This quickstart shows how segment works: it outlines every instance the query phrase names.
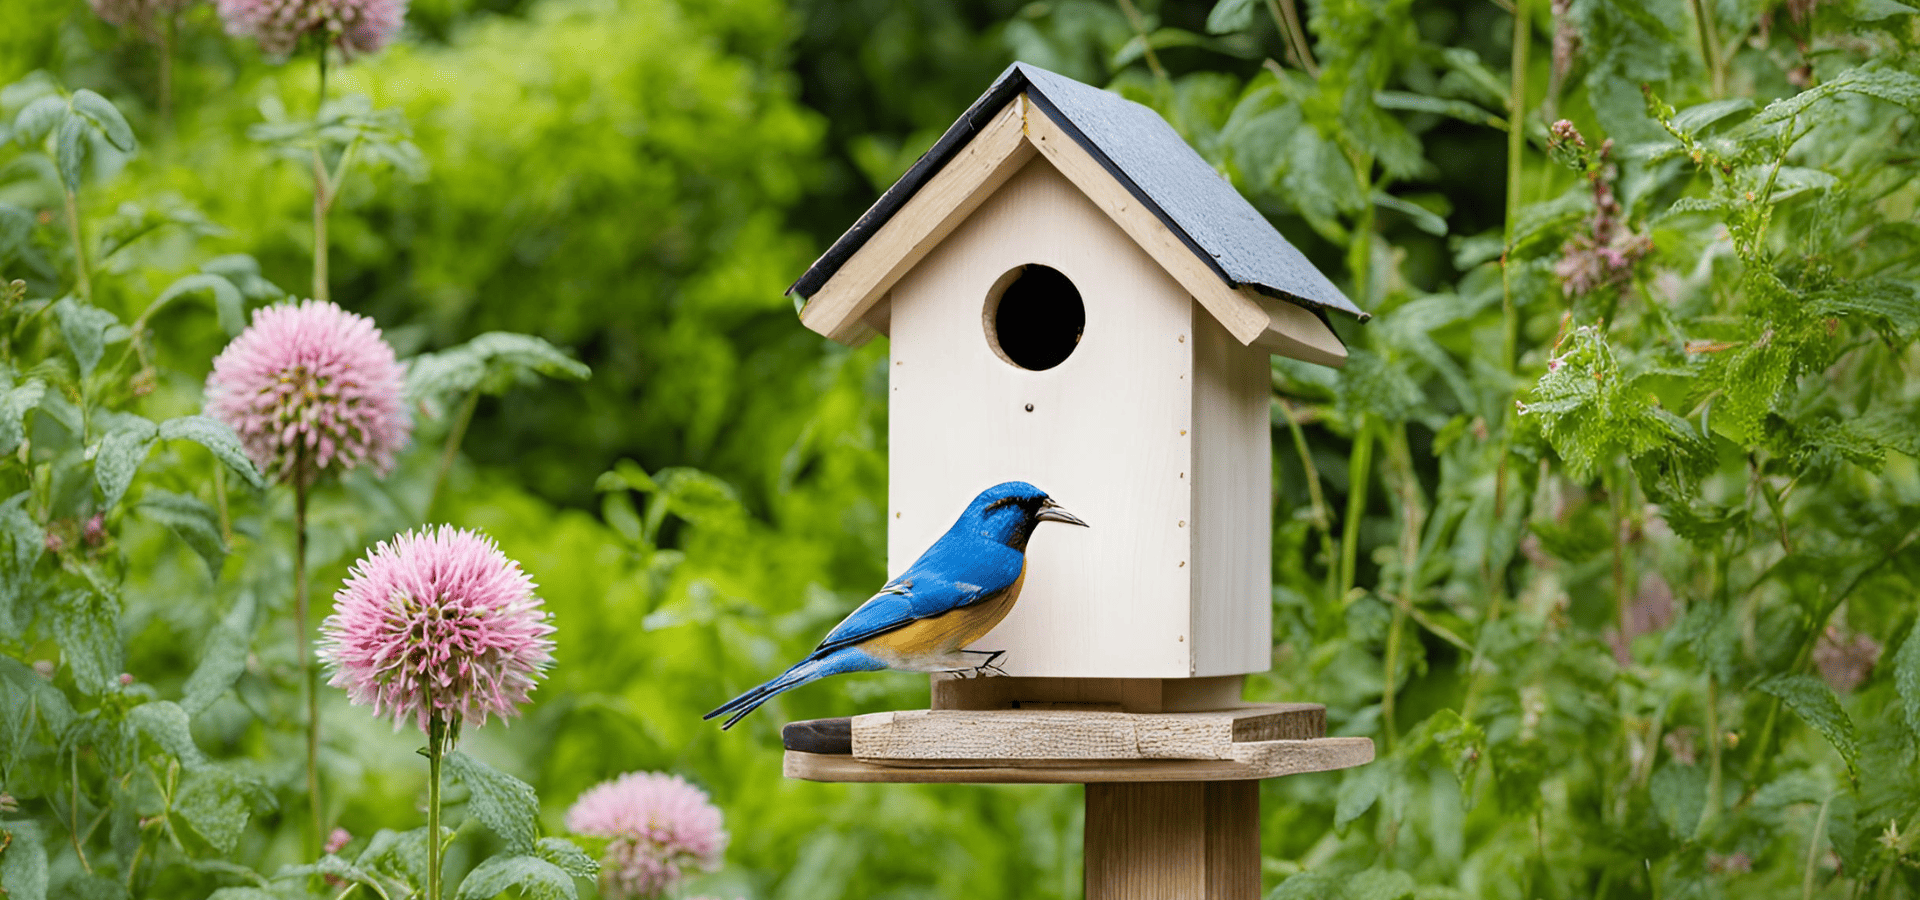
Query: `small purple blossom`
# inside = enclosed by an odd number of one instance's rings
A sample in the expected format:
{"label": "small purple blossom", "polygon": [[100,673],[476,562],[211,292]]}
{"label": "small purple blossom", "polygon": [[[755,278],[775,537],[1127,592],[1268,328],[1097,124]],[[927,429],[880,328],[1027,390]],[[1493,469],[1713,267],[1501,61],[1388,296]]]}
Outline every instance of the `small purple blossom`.
{"label": "small purple blossom", "polygon": [[391,469],[396,452],[408,441],[412,426],[403,401],[404,371],[371,319],[348,312],[329,302],[311,300],[256,310],[251,324],[216,358],[206,384],[206,413],[234,428],[250,458],[270,476],[285,481],[369,464],[382,474]]}
{"label": "small purple blossom", "polygon": [[717,868],[728,840],[719,811],[704,793],[680,777],[663,773],[631,772],[585,791],[567,813],[567,827],[576,834],[610,839],[602,858],[600,881],[603,892],[611,898],[656,898],[680,882],[690,867],[708,871]]}
{"label": "small purple blossom", "polygon": [[89,547],[97,547],[104,543],[106,536],[103,514],[95,513],[84,525],[82,535],[84,543]]}
{"label": "small purple blossom", "polygon": [[325,853],[329,855],[336,854],[353,840],[350,832],[344,828],[337,827],[332,830],[324,846]]}
{"label": "small purple blossom", "polygon": [[267,55],[283,59],[293,54],[307,35],[319,35],[350,59],[353,55],[377,52],[393,40],[402,27],[408,0],[217,0],[217,8],[229,36],[255,39]]}
{"label": "small purple blossom", "polygon": [[322,625],[319,657],[334,670],[328,684],[346,689],[352,702],[373,707],[376,716],[392,716],[396,727],[409,720],[426,732],[432,717],[451,723],[484,724],[488,715],[514,716],[551,660],[553,627],[529,577],[485,536],[445,525],[400,535],[380,544],[354,565],[345,584],[335,595],[335,610]]}

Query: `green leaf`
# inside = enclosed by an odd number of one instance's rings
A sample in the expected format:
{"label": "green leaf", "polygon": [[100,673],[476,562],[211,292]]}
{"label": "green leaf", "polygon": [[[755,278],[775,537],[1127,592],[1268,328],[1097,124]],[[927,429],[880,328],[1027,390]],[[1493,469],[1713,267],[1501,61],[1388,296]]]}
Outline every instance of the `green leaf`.
{"label": "green leaf", "polygon": [[124,152],[132,152],[136,145],[134,133],[124,117],[114,104],[98,93],[84,88],[75,91],[71,99],[72,110],[90,121],[101,134],[116,148]]}
{"label": "green leaf", "polygon": [[118,635],[114,605],[108,598],[89,590],[70,590],[58,596],[52,618],[52,630],[62,652],[62,658],[80,689],[90,695],[100,694],[116,681],[122,667],[122,650]]}
{"label": "green leaf", "polygon": [[197,833],[222,854],[231,853],[245,829],[251,814],[249,797],[253,792],[246,781],[221,766],[201,765],[188,768],[174,797],[172,811],[180,816]]}
{"label": "green leaf", "polygon": [[230,886],[221,888],[208,895],[207,900],[285,900],[282,896],[262,888],[251,886]]}
{"label": "green leaf", "polygon": [[47,856],[38,825],[31,821],[10,821],[0,824],[0,828],[11,841],[0,855],[0,892],[10,900],[45,900],[48,888],[49,869]]}
{"label": "green leaf", "polygon": [[1383,765],[1369,765],[1350,771],[1342,781],[1336,793],[1334,825],[1335,830],[1341,829],[1371,808],[1381,795],[1387,783],[1387,767]]}
{"label": "green leaf", "polygon": [[38,98],[20,110],[14,121],[14,136],[25,146],[31,148],[42,143],[71,113],[66,99],[55,94]]}
{"label": "green leaf", "polygon": [[245,327],[244,299],[239,288],[230,280],[217,274],[195,273],[176,280],[157,297],[143,316],[149,318],[160,308],[180,296],[205,291],[212,298],[219,324],[229,337],[238,335]]}
{"label": "green leaf", "polygon": [[1486,125],[1505,129],[1505,122],[1500,117],[1468,102],[1403,91],[1377,91],[1374,96],[1375,102],[1380,108],[1425,113],[1449,117],[1475,125]]}
{"label": "green leaf", "polygon": [[1405,871],[1374,868],[1359,873],[1349,878],[1342,894],[1348,900],[1400,900],[1413,896],[1416,886],[1412,876]]}
{"label": "green leaf", "polygon": [[454,751],[446,756],[447,768],[450,774],[466,786],[470,793],[469,808],[473,815],[505,841],[509,849],[518,852],[527,852],[533,848],[538,829],[539,800],[534,789],[523,781],[474,759],[459,751]]}
{"label": "green leaf", "polygon": [[477,389],[486,394],[500,394],[515,384],[530,381],[535,374],[579,380],[589,377],[591,370],[542,339],[531,335],[491,331],[468,342],[442,351],[416,356],[409,364],[406,393],[410,401],[441,400]]}
{"label": "green leaf", "polygon": [[252,591],[243,591],[233,607],[209,635],[199,665],[184,684],[181,705],[190,715],[196,715],[208,708],[226,692],[245,670],[256,605]]}
{"label": "green leaf", "polygon": [[193,767],[205,762],[205,757],[192,739],[188,714],[177,703],[157,699],[134,707],[128,714],[129,721],[164,750],[178,759],[186,766]]}
{"label": "green leaf", "polygon": [[516,855],[489,858],[473,869],[462,882],[456,895],[459,900],[488,900],[510,887],[519,887],[521,896],[537,900],[560,900],[577,896],[577,889],[571,875],[552,863],[534,856]]}
{"label": "green leaf", "polygon": [[536,842],[535,851],[540,858],[552,863],[569,874],[578,877],[591,878],[598,874],[601,864],[572,841],[557,837],[543,837]]}
{"label": "green leaf", "polygon": [[103,507],[109,509],[117,505],[130,485],[135,474],[150,452],[158,434],[158,429],[151,423],[143,419],[104,436],[96,447],[93,457],[95,477],[104,497]]}
{"label": "green leaf", "polygon": [[1743,97],[1735,97],[1695,105],[1680,111],[1672,118],[1671,123],[1677,129],[1689,135],[1694,135],[1707,127],[1731,115],[1749,110],[1755,106],[1751,99]]}
{"label": "green leaf", "polygon": [[1818,731],[1839,751],[1849,769],[1854,767],[1858,752],[1855,728],[1830,687],[1815,677],[1803,674],[1780,674],[1761,681],[1756,688],[1779,698],[1801,718]]}
{"label": "green leaf", "polygon": [[82,378],[90,376],[102,357],[106,345],[126,338],[130,334],[116,315],[104,309],[77,301],[70,297],[58,301],[53,308],[62,332],[77,363]]}
{"label": "green leaf", "polygon": [[10,539],[13,545],[10,560],[14,573],[23,576],[27,575],[45,549],[44,530],[26,509],[25,505],[31,498],[31,491],[22,491],[0,504],[0,534]]}
{"label": "green leaf", "polygon": [[[396,873],[411,883],[420,884],[426,880],[428,865],[428,852],[427,829],[423,827],[404,832],[383,829],[375,833],[354,863],[361,868]],[[443,827],[442,831],[451,834],[450,830]]]}
{"label": "green leaf", "polygon": [[1654,809],[1673,837],[1685,841],[1693,835],[1705,807],[1707,776],[1700,768],[1669,762],[1656,770],[1649,782],[1649,790]]}
{"label": "green leaf", "polygon": [[1920,734],[1920,625],[1910,630],[1893,659],[1893,674],[1896,691],[1900,699],[1909,733]]}
{"label": "green leaf", "polygon": [[11,455],[26,437],[24,418],[26,413],[38,407],[45,395],[45,383],[37,379],[30,379],[0,394],[0,456]]}
{"label": "green leaf", "polygon": [[1244,30],[1252,24],[1256,12],[1260,4],[1260,0],[1220,0],[1209,13],[1205,26],[1208,33],[1217,35]]}
{"label": "green leaf", "polygon": [[79,190],[85,156],[88,126],[85,120],[77,115],[69,115],[60,122],[56,138],[55,159],[62,182],[68,191]]}
{"label": "green leaf", "polygon": [[227,547],[221,532],[217,511],[196,497],[155,489],[146,494],[136,508],[143,517],[169,527],[204,561],[211,579],[218,580],[227,555]]}
{"label": "green leaf", "polygon": [[1384,192],[1376,192],[1373,196],[1373,202],[1377,206],[1405,214],[1417,228],[1431,235],[1444,236],[1448,233],[1448,227],[1444,218],[1422,206]]}
{"label": "green leaf", "polygon": [[202,415],[192,415],[167,420],[158,426],[158,436],[164,440],[190,440],[203,446],[230,469],[239,474],[256,488],[264,488],[269,484],[247,455],[237,435],[230,426],[218,420]]}

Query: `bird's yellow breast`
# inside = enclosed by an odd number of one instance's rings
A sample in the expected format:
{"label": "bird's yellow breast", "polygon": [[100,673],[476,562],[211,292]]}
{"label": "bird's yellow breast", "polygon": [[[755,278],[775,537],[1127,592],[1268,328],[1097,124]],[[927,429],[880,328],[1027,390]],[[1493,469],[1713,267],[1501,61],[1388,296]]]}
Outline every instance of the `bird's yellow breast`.
{"label": "bird's yellow breast", "polygon": [[917,668],[909,663],[919,660],[934,660],[955,655],[958,651],[984,636],[1004,619],[1016,601],[1024,583],[1024,562],[1021,574],[1007,589],[976,603],[935,616],[918,620],[863,642],[861,648],[897,668]]}

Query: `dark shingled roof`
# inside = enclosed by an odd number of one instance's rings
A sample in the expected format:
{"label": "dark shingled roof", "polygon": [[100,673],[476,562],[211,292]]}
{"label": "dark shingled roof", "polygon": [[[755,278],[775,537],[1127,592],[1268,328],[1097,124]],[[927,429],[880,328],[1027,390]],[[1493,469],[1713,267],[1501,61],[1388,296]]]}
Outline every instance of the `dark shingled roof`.
{"label": "dark shingled roof", "polygon": [[1230,286],[1245,286],[1307,306],[1336,309],[1365,319],[1369,315],[1356,307],[1154,111],[1119,96],[1029,64],[1014,62],[944,135],[786,292],[809,298],[854,254],[1013,97],[1024,91]]}

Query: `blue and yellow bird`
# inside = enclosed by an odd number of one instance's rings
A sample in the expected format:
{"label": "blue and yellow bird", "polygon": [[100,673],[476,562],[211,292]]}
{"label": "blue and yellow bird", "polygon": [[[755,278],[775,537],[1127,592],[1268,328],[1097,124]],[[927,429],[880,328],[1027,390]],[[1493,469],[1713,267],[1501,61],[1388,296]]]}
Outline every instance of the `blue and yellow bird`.
{"label": "blue and yellow bird", "polygon": [[[986,634],[1006,616],[1018,598],[1024,580],[1026,544],[1040,522],[1051,521],[1087,527],[1032,484],[1014,481],[997,485],[977,495],[953,526],[909,567],[837,625],[810,655],[778,676],[706,714],[705,720],[732,713],[722,727],[727,729],[774,696],[825,676],[888,669],[924,672],[989,670],[1003,651],[975,651],[963,649]],[[975,663],[969,657],[986,657]]]}

